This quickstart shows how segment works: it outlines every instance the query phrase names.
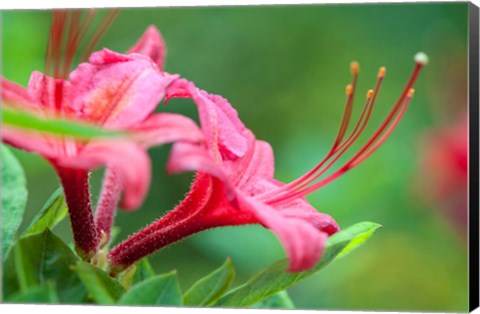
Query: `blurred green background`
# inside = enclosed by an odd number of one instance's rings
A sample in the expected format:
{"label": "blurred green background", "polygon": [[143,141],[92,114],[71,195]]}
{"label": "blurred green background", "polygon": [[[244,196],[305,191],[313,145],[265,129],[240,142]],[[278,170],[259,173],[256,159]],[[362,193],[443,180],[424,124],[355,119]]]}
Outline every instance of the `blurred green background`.
{"label": "blurred green background", "polygon": [[[344,89],[350,78],[349,64],[353,60],[359,61],[361,69],[357,100],[354,115],[358,116],[366,91],[374,86],[378,67],[387,66],[387,75],[366,133],[357,144],[362,144],[379,125],[402,91],[413,66],[413,54],[423,50],[430,56],[430,63],[420,77],[412,103],[397,129],[383,147],[359,167],[308,197],[316,209],[332,215],[342,227],[366,220],[380,223],[385,227],[363,247],[288,291],[297,308],[373,310],[462,311],[467,310],[468,286],[466,226],[454,229],[449,216],[426,196],[428,169],[420,165],[423,134],[447,125],[466,109],[467,43],[467,3],[277,6],[123,9],[99,46],[125,52],[139,37],[149,24],[156,24],[164,36],[168,49],[166,71],[178,73],[210,92],[225,96],[238,111],[242,120],[259,138],[270,142],[275,152],[276,177],[283,181],[293,180],[316,164],[327,153],[340,124],[345,95]],[[178,270],[182,286],[187,287],[231,256],[238,272],[235,282],[240,283],[269,263],[284,257],[284,251],[273,234],[259,226],[245,226],[207,231],[184,240],[153,255],[150,260],[158,271]],[[2,15],[3,55],[3,76],[25,86],[32,70],[43,70],[50,16],[48,11],[3,11]],[[121,227],[120,239],[144,226],[178,204],[188,190],[191,174],[167,176],[164,170],[169,146],[150,149],[154,174],[149,196],[141,210],[133,213],[119,213],[115,222]],[[15,150],[27,173],[29,195],[26,225],[59,184],[51,167],[39,156]],[[166,106],[159,106],[160,111],[182,112],[196,119],[196,107],[188,100],[173,100]],[[98,194],[102,172],[98,171],[92,176],[94,200]],[[55,230],[64,237],[70,237],[69,224],[65,222]]]}

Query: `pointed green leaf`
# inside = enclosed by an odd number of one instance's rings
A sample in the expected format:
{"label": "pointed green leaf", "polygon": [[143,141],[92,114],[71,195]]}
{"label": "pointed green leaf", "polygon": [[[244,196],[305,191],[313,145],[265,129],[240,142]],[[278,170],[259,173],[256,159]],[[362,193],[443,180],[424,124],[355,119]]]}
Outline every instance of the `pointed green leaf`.
{"label": "pointed green leaf", "polygon": [[19,293],[14,295],[5,302],[12,303],[32,303],[37,304],[41,303],[52,304],[58,304],[59,300],[54,286],[51,282],[47,282],[44,286],[35,287],[23,293]]}
{"label": "pointed green leaf", "polygon": [[230,258],[227,258],[225,263],[217,269],[205,277],[196,282],[183,296],[183,301],[185,305],[200,306],[206,306],[214,304],[227,290],[234,278],[235,272]]}
{"label": "pointed green leaf", "polygon": [[373,233],[383,226],[374,223],[366,222],[361,222],[363,223],[358,223],[346,229],[347,232],[339,232],[338,235],[333,239],[337,242],[347,242],[347,244],[338,255],[336,258],[342,257],[357,248],[370,238],[373,234]]}
{"label": "pointed green leaf", "polygon": [[35,216],[30,225],[24,232],[22,236],[25,236],[43,232],[46,228],[51,229],[61,221],[65,218],[68,210],[65,200],[62,187],[55,191],[47,201],[40,212]]}
{"label": "pointed green leaf", "polygon": [[175,271],[174,271],[167,274],[157,275],[135,285],[119,300],[118,304],[125,305],[148,305],[177,306],[182,305],[182,295]]}
{"label": "pointed green leaf", "polygon": [[120,283],[111,277],[104,271],[86,262],[80,261],[73,268],[73,269],[81,279],[88,291],[92,299],[98,304],[115,304],[125,291],[124,290]]}
{"label": "pointed green leaf", "polygon": [[288,260],[283,260],[275,263],[269,266],[255,275],[246,283],[233,290],[220,299],[217,303],[218,306],[249,306],[291,286],[321,270],[336,258],[349,252],[363,243],[381,226],[377,224],[369,222],[362,222],[345,229],[335,234],[329,238],[322,258],[318,264],[312,269],[308,271],[296,273],[287,272]]}
{"label": "pointed green leaf", "polygon": [[277,293],[259,302],[258,302],[251,306],[253,308],[259,308],[272,309],[276,308],[289,309],[294,309],[295,307],[287,292],[285,291],[281,291]]}
{"label": "pointed green leaf", "polygon": [[13,247],[5,262],[5,268],[3,280],[4,294],[6,298],[8,298],[19,291],[26,293],[33,288],[42,286],[49,282],[53,282],[58,292],[59,300],[63,303],[78,303],[82,301],[86,293],[86,291],[78,277],[70,268],[77,263],[78,258],[65,243],[47,228],[44,232],[19,239]]}
{"label": "pointed green leaf", "polygon": [[135,264],[136,270],[136,271],[133,278],[132,283],[134,285],[147,279],[154,276],[155,274],[153,268],[147,258],[143,258],[143,259]]}
{"label": "pointed green leaf", "polygon": [[11,151],[3,144],[1,146],[1,181],[2,185],[1,192],[1,220],[0,218],[2,232],[1,236],[2,244],[1,254],[5,260],[7,252],[11,246],[18,228],[21,224],[25,208],[27,197],[26,181],[24,172],[21,166]]}

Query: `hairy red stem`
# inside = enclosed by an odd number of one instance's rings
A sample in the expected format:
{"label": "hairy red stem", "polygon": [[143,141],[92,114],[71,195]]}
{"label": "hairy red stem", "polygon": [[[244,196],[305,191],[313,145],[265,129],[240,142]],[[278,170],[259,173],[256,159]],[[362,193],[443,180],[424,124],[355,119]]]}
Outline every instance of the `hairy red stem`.
{"label": "hairy red stem", "polygon": [[75,249],[81,258],[88,261],[97,252],[99,241],[97,230],[94,223],[92,209],[90,203],[90,197],[88,179],[89,173],[84,170],[65,168],[56,166],[57,172],[61,180],[64,191],[69,213],[71,226],[75,244]]}

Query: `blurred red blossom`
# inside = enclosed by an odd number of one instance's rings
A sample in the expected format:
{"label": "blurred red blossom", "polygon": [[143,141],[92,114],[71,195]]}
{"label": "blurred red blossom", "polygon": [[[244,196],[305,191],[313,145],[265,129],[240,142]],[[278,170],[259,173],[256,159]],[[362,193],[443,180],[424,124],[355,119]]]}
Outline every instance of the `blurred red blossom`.
{"label": "blurred red blossom", "polygon": [[429,131],[421,140],[421,162],[423,189],[426,193],[426,197],[437,207],[438,207],[449,221],[451,221],[459,233],[466,237],[468,224],[468,116],[465,112],[451,124],[443,125]]}

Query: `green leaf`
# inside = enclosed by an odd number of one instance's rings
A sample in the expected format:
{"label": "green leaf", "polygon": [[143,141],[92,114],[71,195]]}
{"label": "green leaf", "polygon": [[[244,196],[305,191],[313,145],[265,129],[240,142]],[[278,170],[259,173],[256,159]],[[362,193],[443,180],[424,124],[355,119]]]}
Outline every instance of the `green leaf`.
{"label": "green leaf", "polygon": [[135,285],[119,300],[118,304],[125,305],[151,305],[174,306],[182,305],[182,295],[175,271],[161,275],[157,275]]}
{"label": "green leaf", "polygon": [[25,236],[43,232],[46,228],[51,229],[61,221],[65,218],[68,210],[65,200],[62,188],[60,188],[55,191],[47,201],[40,212],[35,216],[32,222],[28,228],[24,232],[22,236]]}
{"label": "green leaf", "polygon": [[240,286],[228,293],[217,302],[217,306],[230,306],[234,307],[243,306],[249,306],[258,302],[285,289],[314,274],[325,267],[336,258],[349,252],[363,243],[372,235],[374,231],[381,227],[379,224],[368,222],[362,222],[345,229],[335,234],[329,238],[322,258],[318,264],[312,269],[308,271],[296,273],[287,272],[288,260],[282,260],[269,266],[255,275],[246,283]]}
{"label": "green leaf", "polygon": [[103,137],[111,137],[124,136],[125,134],[121,132],[103,129],[89,124],[81,123],[74,121],[51,118],[47,119],[25,112],[12,109],[11,106],[4,106],[1,109],[2,123],[13,127],[56,135],[74,137],[80,139],[87,139]]}
{"label": "green leaf", "polygon": [[276,308],[289,309],[294,309],[295,307],[287,292],[285,291],[281,291],[277,293],[259,302],[258,302],[251,306],[253,308],[259,308],[272,309]]}
{"label": "green leaf", "polygon": [[4,281],[3,285],[5,297],[8,298],[12,295],[20,290],[23,294],[34,288],[42,286],[49,282],[53,282],[57,289],[59,300],[63,303],[78,303],[82,301],[86,293],[86,291],[77,275],[69,268],[77,263],[78,258],[65,243],[47,228],[44,232],[19,239],[13,247],[5,262]]}
{"label": "green leaf", "polygon": [[104,271],[86,262],[80,261],[73,268],[73,269],[81,279],[94,301],[98,304],[115,304],[125,291],[124,290],[120,283],[111,277]]}
{"label": "green leaf", "polygon": [[2,186],[0,196],[1,194],[1,226],[2,232],[1,236],[2,244],[2,255],[4,260],[7,256],[7,252],[11,246],[17,231],[21,223],[25,208],[27,197],[26,181],[24,172],[21,166],[11,151],[3,144],[1,146],[1,180]]}
{"label": "green leaf", "polygon": [[[337,258],[343,257],[361,245],[371,237],[375,231],[382,227],[381,225],[373,223],[367,222],[363,222],[354,225],[348,228],[348,232],[343,233],[343,232],[338,233],[338,235],[335,239],[339,242],[343,241],[348,243],[338,255]],[[352,235],[357,235],[355,236],[352,239]]]}
{"label": "green leaf", "polygon": [[143,258],[143,259],[135,264],[136,270],[136,271],[133,278],[132,283],[134,285],[145,280],[154,276],[155,274],[153,268],[147,258]]}
{"label": "green leaf", "polygon": [[41,303],[52,304],[59,304],[59,299],[55,290],[54,286],[51,282],[47,282],[46,285],[32,288],[25,292],[16,294],[10,298],[5,302],[12,303],[33,303],[37,304]]}
{"label": "green leaf", "polygon": [[235,271],[230,258],[227,258],[226,262],[216,270],[198,281],[183,295],[183,301],[185,305],[200,306],[206,306],[214,304],[227,290],[233,280],[235,275]]}

